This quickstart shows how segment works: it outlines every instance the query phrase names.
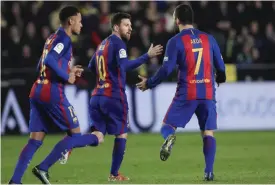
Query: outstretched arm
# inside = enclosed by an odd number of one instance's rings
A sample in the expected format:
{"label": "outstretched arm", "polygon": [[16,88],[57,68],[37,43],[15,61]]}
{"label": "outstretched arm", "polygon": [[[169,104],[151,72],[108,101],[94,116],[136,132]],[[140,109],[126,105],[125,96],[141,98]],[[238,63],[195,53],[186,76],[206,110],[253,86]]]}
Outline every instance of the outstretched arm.
{"label": "outstretched arm", "polygon": [[159,70],[157,71],[155,75],[148,79],[146,83],[146,87],[151,89],[152,88],[156,87],[159,84],[165,79],[168,77],[175,67],[176,65],[177,57],[177,53],[176,42],[174,39],[170,39],[167,44],[166,49],[165,56],[163,60],[163,64]]}
{"label": "outstretched arm", "polygon": [[162,52],[162,46],[160,45],[155,46],[154,48],[152,43],[147,53],[141,56],[134,60],[129,60],[127,59],[127,55],[125,47],[122,47],[117,53],[117,58],[119,62],[127,72],[127,70],[132,70],[147,62],[149,59],[150,58],[154,57],[161,54]]}

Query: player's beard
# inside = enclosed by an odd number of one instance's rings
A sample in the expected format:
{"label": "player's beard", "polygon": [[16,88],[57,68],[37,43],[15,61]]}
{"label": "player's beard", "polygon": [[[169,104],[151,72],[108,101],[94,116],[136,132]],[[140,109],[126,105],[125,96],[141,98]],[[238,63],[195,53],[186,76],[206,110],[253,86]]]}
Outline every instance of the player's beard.
{"label": "player's beard", "polygon": [[128,42],[130,39],[127,38],[127,34],[121,34],[121,38],[125,43],[129,43]]}

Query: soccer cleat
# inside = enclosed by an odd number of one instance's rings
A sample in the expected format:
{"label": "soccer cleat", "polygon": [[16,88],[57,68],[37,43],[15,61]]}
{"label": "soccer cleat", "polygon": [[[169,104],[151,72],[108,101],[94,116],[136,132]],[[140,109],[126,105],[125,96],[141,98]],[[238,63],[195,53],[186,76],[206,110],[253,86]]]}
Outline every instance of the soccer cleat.
{"label": "soccer cleat", "polygon": [[118,174],[119,175],[115,176],[111,174],[110,175],[108,178],[108,181],[126,181],[130,180],[130,178],[122,175],[123,174],[118,173]]}
{"label": "soccer cleat", "polygon": [[[17,183],[16,183],[11,180],[10,180],[8,184],[19,184]],[[21,184],[23,183],[18,183]]]}
{"label": "soccer cleat", "polygon": [[60,164],[66,164],[70,155],[71,155],[72,150],[69,151],[64,154],[62,152],[62,156],[59,160]]}
{"label": "soccer cleat", "polygon": [[160,153],[160,158],[162,161],[166,161],[167,160],[171,153],[172,148],[176,140],[176,136],[174,135],[169,135],[165,141],[164,142],[161,148]]}
{"label": "soccer cleat", "polygon": [[35,166],[32,170],[32,173],[44,184],[48,184],[50,185],[49,179],[49,175],[48,172],[41,170],[36,166],[36,168]]}
{"label": "soccer cleat", "polygon": [[208,172],[204,174],[204,180],[207,181],[213,181],[214,179],[214,173],[212,172]]}

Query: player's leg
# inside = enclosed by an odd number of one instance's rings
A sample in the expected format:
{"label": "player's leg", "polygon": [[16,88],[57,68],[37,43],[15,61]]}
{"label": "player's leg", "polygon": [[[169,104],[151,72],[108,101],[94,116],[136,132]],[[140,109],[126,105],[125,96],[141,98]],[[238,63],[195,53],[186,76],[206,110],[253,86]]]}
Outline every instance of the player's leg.
{"label": "player's leg", "polygon": [[35,153],[39,148],[42,145],[45,134],[44,132],[33,132],[32,134],[31,132],[28,142],[22,150],[18,159],[13,175],[9,183],[10,184],[21,184],[21,180],[25,172]]}
{"label": "player's leg", "polygon": [[216,105],[214,101],[210,100],[201,100],[199,105],[196,111],[196,115],[197,115],[200,127],[203,140],[203,151],[205,162],[205,167],[204,171],[205,175],[204,176],[205,180],[210,181],[214,179],[214,173],[213,173],[216,150],[216,140],[214,136],[214,132],[217,128],[217,120]]}
{"label": "player's leg", "polygon": [[13,175],[9,183],[10,184],[21,184],[21,180],[24,174],[36,151],[39,149],[43,142],[45,135],[45,131],[47,131],[47,129],[44,122],[45,118],[35,101],[30,100],[30,120],[29,125],[30,137],[27,144],[25,146],[22,150],[17,162]]}
{"label": "player's leg", "polygon": [[110,181],[125,181],[130,180],[129,177],[127,177],[118,172],[120,171],[119,170],[123,161],[124,156],[126,147],[127,139],[127,133],[122,133],[124,134],[117,135],[114,141],[112,156],[112,163],[110,173],[110,175],[108,179]]}
{"label": "player's leg", "polygon": [[[105,117],[101,112],[100,110],[99,103],[100,97],[96,96],[95,96],[90,99],[89,110],[89,114],[91,121],[91,127],[92,133],[90,134],[97,136],[98,140],[98,144],[100,144],[104,142],[104,136],[106,132],[106,128]],[[72,151],[73,150],[69,150],[69,151],[62,155],[61,159],[59,159],[61,164],[66,164]]]}
{"label": "player's leg", "polygon": [[191,118],[196,109],[197,103],[196,101],[192,101],[180,100],[175,97],[172,102],[165,116],[161,130],[162,137],[165,139],[160,151],[160,158],[162,161],[166,161],[169,157],[171,153],[172,148],[175,143],[176,139],[175,132],[177,127],[181,127],[184,128]]}
{"label": "player's leg", "polygon": [[123,161],[124,156],[126,147],[127,140],[128,124],[128,107],[127,102],[123,100],[125,99],[119,100],[115,99],[106,97],[102,97],[101,100],[101,109],[105,115],[108,120],[107,121],[106,127],[108,134],[112,135],[116,135],[115,136],[112,155],[112,163],[110,171],[110,175],[108,179],[110,181],[125,181],[130,179],[120,173],[119,174],[119,170]]}
{"label": "player's leg", "polygon": [[87,134],[83,135],[81,134],[78,120],[73,108],[68,102],[64,102],[61,106],[56,107],[51,105],[49,109],[50,114],[54,122],[63,130],[70,130],[69,135],[65,136],[62,140],[58,142],[48,156],[38,165],[33,169],[33,173],[41,182],[45,184],[50,184],[49,179],[48,172],[49,168],[59,160],[62,156],[73,148],[76,148],[88,146],[97,146],[99,140],[97,136],[93,134]]}

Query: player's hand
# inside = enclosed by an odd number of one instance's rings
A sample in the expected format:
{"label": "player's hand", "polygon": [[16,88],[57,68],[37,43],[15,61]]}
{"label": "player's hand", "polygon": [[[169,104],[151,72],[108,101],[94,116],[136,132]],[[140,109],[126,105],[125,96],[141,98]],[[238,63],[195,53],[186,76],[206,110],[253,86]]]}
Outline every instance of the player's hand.
{"label": "player's hand", "polygon": [[216,82],[218,86],[219,87],[222,82],[223,84],[226,80],[226,76],[225,72],[216,72],[215,77]]}
{"label": "player's hand", "polygon": [[70,72],[68,81],[70,84],[74,84],[76,80],[76,77],[75,72]]}
{"label": "player's hand", "polygon": [[148,54],[150,58],[157,56],[161,54],[162,54],[163,48],[163,46],[159,45],[153,47],[153,45],[152,43],[148,51]]}
{"label": "player's hand", "polygon": [[81,65],[75,65],[77,66],[73,66],[71,70],[71,72],[76,73],[74,74],[78,77],[81,77],[82,73],[84,70]]}
{"label": "player's hand", "polygon": [[141,82],[137,83],[136,86],[137,87],[142,91],[146,91],[148,89],[146,85],[147,80],[148,79],[139,75],[138,76],[141,80]]}

